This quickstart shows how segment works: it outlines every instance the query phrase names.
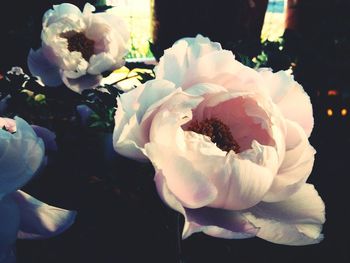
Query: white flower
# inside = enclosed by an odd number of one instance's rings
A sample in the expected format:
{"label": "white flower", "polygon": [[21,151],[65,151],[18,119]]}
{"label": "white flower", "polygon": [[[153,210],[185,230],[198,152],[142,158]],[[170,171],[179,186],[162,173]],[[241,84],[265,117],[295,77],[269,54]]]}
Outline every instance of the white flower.
{"label": "white flower", "polygon": [[36,135],[32,127],[21,118],[16,117],[15,120],[4,118],[0,118],[0,216],[0,262],[14,262],[15,256],[12,248],[17,238],[41,238],[48,237],[59,234],[69,227],[73,222],[75,218],[76,212],[66,210],[43,203],[18,189],[24,185],[35,175],[42,165],[45,159],[45,149],[43,141]]}
{"label": "white flower", "polygon": [[213,43],[207,38],[199,36],[180,40],[167,50],[155,70],[156,79],[120,96],[115,117],[114,148],[120,154],[141,161],[151,161],[156,170],[155,181],[160,196],[169,206],[183,214],[185,218],[184,238],[201,231],[212,236],[227,238],[244,238],[256,236],[275,243],[293,245],[304,245],[320,242],[322,238],[321,229],[325,219],[324,203],[312,185],[305,183],[312,170],[315,151],[307,139],[313,128],[312,106],[309,98],[300,85],[284,72],[273,73],[267,70],[259,72],[245,66],[235,60],[232,53],[222,49],[218,43]]}
{"label": "white flower", "polygon": [[65,3],[58,5],[54,5],[52,9],[48,10],[43,17],[43,27],[41,36],[42,40],[42,47],[36,51],[31,50],[28,57],[28,65],[32,74],[41,78],[42,82],[49,86],[57,86],[63,83],[72,90],[80,93],[82,90],[97,87],[102,79],[101,73],[107,71],[116,69],[124,65],[124,56],[127,51],[127,42],[129,38],[129,33],[123,20],[122,20],[111,12],[97,13],[92,13],[95,9],[92,5],[87,3],[82,13],[75,5]]}

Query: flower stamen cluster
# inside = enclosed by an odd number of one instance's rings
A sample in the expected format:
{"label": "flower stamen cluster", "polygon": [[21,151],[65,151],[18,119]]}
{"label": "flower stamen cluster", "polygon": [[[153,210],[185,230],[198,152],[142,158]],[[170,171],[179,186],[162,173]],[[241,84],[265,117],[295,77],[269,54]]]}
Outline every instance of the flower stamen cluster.
{"label": "flower stamen cluster", "polygon": [[209,118],[211,119],[206,119],[199,122],[198,120],[194,120],[188,125],[188,130],[197,133],[210,137],[212,142],[216,144],[217,147],[224,151],[228,152],[232,150],[236,153],[240,153],[240,147],[233,137],[229,128],[227,125],[217,118]]}
{"label": "flower stamen cluster", "polygon": [[87,61],[89,61],[90,57],[94,54],[94,47],[95,41],[91,40],[92,39],[87,38],[83,32],[69,31],[68,32],[62,33],[61,36],[62,38],[66,38],[68,42],[68,50],[71,52],[76,51],[81,53],[83,58]]}

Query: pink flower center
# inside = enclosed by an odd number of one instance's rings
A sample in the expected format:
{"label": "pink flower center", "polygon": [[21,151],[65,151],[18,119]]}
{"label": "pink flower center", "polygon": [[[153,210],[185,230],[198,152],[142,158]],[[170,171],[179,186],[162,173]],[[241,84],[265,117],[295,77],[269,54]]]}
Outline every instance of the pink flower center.
{"label": "pink flower center", "polygon": [[209,118],[211,119],[206,119],[199,122],[197,120],[193,120],[188,126],[187,130],[197,133],[205,135],[211,138],[211,141],[217,145],[221,150],[228,152],[232,150],[236,153],[240,152],[240,147],[233,137],[230,131],[229,127],[220,120],[216,118]]}
{"label": "pink flower center", "polygon": [[84,33],[80,32],[70,31],[67,32],[63,33],[62,32],[61,37],[66,38],[68,42],[68,50],[71,52],[76,51],[81,53],[83,58],[87,61],[89,61],[90,57],[94,54],[94,46],[95,42],[92,40],[86,37]]}

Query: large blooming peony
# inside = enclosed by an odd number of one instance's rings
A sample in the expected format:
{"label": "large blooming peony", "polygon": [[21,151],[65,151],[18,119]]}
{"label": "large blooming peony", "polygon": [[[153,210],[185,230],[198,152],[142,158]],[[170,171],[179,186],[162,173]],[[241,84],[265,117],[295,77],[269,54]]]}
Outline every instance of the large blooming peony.
{"label": "large blooming peony", "polygon": [[73,91],[80,92],[85,89],[97,87],[102,79],[102,73],[119,68],[124,64],[124,56],[127,51],[127,42],[129,38],[129,34],[125,22],[112,13],[108,12],[100,13],[92,13],[95,9],[92,5],[87,3],[82,13],[75,5],[65,3],[58,5],[54,5],[52,9],[48,10],[43,17],[43,27],[41,36],[42,40],[42,47],[35,51],[31,49],[28,59],[28,65],[32,74],[38,76],[47,86],[57,86],[63,83]]}
{"label": "large blooming peony", "polygon": [[276,73],[266,70],[256,71],[243,65],[235,60],[232,53],[222,49],[218,43],[213,43],[207,38],[199,36],[178,41],[166,51],[155,70],[156,79],[120,96],[115,118],[114,147],[117,152],[125,156],[142,161],[150,160],[156,169],[155,182],[161,198],[171,207],[184,215],[185,223],[183,234],[184,238],[201,231],[209,235],[226,238],[246,238],[256,236],[275,243],[291,245],[303,245],[317,243],[322,239],[321,229],[325,219],[325,205],[312,184],[305,183],[313,167],[315,150],[309,143],[308,139],[313,127],[312,105],[308,96],[303,89],[293,78],[283,71]]}
{"label": "large blooming peony", "polygon": [[22,119],[17,117],[15,120],[4,118],[0,118],[0,216],[0,262],[15,262],[15,256],[13,246],[17,238],[44,238],[59,234],[69,227],[73,223],[76,212],[65,210],[45,204],[27,194],[22,191],[18,190],[31,179],[42,165],[45,160],[45,149],[43,140],[37,136],[32,127]]}

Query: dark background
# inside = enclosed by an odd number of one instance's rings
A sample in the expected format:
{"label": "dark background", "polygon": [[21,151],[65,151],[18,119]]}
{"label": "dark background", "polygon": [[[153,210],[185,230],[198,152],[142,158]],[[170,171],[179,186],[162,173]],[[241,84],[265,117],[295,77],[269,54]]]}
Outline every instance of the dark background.
{"label": "dark background", "polygon": [[[181,217],[162,203],[157,195],[153,181],[153,170],[149,165],[136,163],[116,155],[111,148],[109,135],[102,133],[98,135],[76,129],[57,129],[57,141],[60,151],[51,154],[49,164],[43,173],[31,181],[24,190],[50,204],[78,211],[77,221],[66,233],[52,239],[35,241],[19,240],[17,244],[18,263],[90,262],[94,263],[125,262],[179,262],[179,256],[187,263],[198,262],[341,262],[350,262],[349,197],[349,168],[350,159],[349,116],[342,117],[339,112],[342,107],[349,107],[350,15],[350,3],[346,0],[303,0],[298,2],[297,22],[285,32],[285,52],[271,54],[274,69],[284,68],[287,61],[296,61],[295,76],[309,94],[314,107],[315,127],[310,139],[317,152],[315,165],[308,182],[313,183],[326,204],[326,221],[323,232],[326,238],[320,244],[301,247],[292,247],[273,244],[257,238],[242,240],[227,240],[196,234],[183,241],[179,249],[178,233],[182,223]],[[154,49],[159,54],[181,36],[193,36],[200,33],[222,43],[225,47],[252,57],[260,52],[261,46],[257,37],[261,15],[256,13],[255,24],[245,0],[225,1],[156,1],[157,28]],[[40,46],[41,17],[46,10],[59,1],[23,1],[19,3],[12,1],[1,3],[0,27],[2,36],[0,54],[0,73],[18,65],[26,68],[26,58],[29,48]],[[340,95],[329,97],[327,93],[329,89],[336,89]],[[328,118],[325,111],[329,108],[334,109],[334,116]],[[82,1],[70,1],[82,6]]]}

